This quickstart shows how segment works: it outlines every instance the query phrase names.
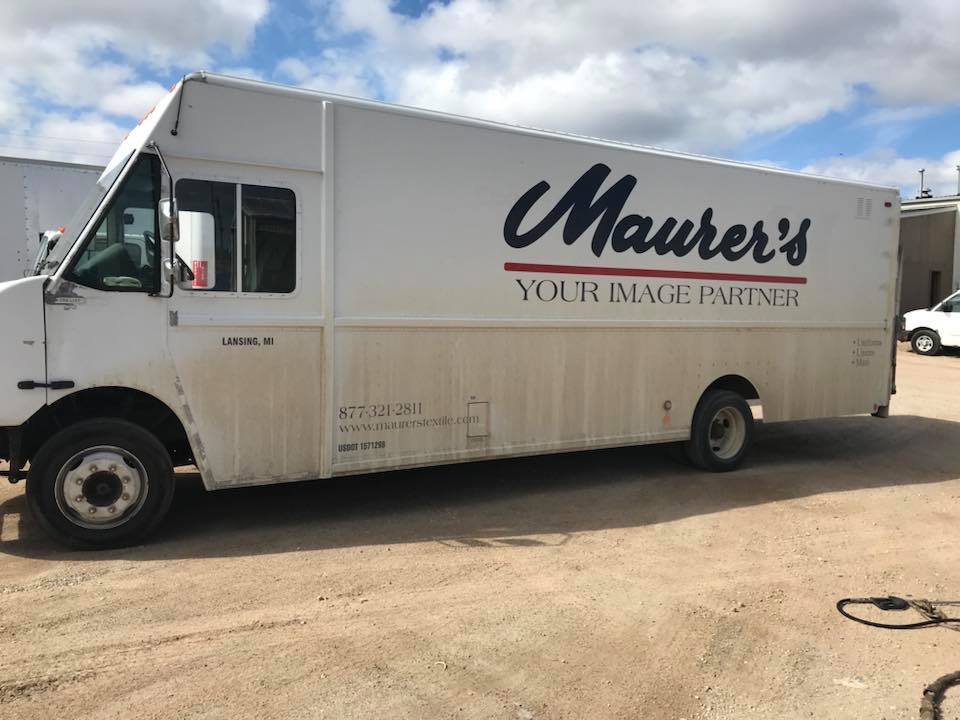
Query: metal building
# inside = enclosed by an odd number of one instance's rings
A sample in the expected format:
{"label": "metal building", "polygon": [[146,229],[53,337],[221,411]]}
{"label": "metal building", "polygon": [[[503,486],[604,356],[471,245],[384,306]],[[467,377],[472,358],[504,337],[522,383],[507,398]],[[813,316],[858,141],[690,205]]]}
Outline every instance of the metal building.
{"label": "metal building", "polygon": [[901,312],[930,307],[960,287],[960,201],[960,196],[945,196],[902,201],[901,210],[902,273],[900,303]]}

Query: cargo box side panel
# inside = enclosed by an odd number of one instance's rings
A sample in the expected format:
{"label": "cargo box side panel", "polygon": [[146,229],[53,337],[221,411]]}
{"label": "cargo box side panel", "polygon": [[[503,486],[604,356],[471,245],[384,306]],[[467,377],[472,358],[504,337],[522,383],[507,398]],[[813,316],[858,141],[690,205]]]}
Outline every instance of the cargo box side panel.
{"label": "cargo box side panel", "polygon": [[335,387],[332,398],[334,472],[686,438],[696,402],[708,385],[727,374],[744,377],[758,390],[766,422],[869,412],[888,402],[899,206],[896,192],[681,156],[533,135],[384,111],[340,106],[336,134]]}
{"label": "cargo box side panel", "polygon": [[339,106],[336,125],[336,310],[338,318],[404,318],[565,320],[689,324],[868,326],[888,323],[896,269],[899,203],[897,192],[719,162],[511,132],[380,111]]}

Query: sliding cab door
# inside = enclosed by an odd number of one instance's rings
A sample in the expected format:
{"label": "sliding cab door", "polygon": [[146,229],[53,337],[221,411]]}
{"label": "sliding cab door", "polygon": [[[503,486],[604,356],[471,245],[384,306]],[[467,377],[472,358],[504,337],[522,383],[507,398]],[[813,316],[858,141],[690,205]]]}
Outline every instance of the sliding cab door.
{"label": "sliding cab door", "polygon": [[312,206],[308,199],[320,196],[320,175],[309,173],[269,177],[221,178],[180,174],[176,187],[181,233],[176,252],[194,275],[189,288],[177,287],[172,298],[168,341],[177,371],[181,397],[195,426],[198,463],[208,486],[226,486],[315,478],[321,475],[324,458],[322,427],[324,352],[320,274],[320,205]]}

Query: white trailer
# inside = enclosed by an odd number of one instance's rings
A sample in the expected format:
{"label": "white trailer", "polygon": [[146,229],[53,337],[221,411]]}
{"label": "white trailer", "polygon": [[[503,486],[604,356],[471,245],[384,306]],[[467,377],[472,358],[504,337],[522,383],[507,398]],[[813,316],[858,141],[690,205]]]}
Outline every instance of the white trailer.
{"label": "white trailer", "polygon": [[70,226],[38,277],[0,285],[0,322],[7,345],[0,426],[13,480],[30,461],[26,496],[39,521],[64,541],[100,547],[138,540],[157,525],[171,502],[175,465],[195,463],[208,490],[503,457],[682,440],[693,463],[711,470],[736,469],[751,442],[755,405],[767,422],[887,411],[892,390],[899,205],[897,190],[508,126],[200,72],[186,77],[123,142],[84,208],[85,220]]}
{"label": "white trailer", "polygon": [[32,274],[42,235],[46,231],[65,225],[104,169],[98,166],[25,158],[0,157],[0,281],[18,279]]}

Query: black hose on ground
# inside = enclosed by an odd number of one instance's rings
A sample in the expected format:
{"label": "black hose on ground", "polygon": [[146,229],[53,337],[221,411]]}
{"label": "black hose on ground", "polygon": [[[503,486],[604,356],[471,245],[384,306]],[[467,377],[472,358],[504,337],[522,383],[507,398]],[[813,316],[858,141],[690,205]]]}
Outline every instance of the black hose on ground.
{"label": "black hose on ground", "polygon": [[[871,627],[900,630],[919,629],[941,625],[960,631],[960,617],[949,617],[940,610],[938,606],[949,605],[960,605],[960,601],[935,601],[919,599],[906,599],[895,596],[880,597],[846,598],[839,600],[836,606],[841,615],[851,620]],[[947,689],[960,684],[960,671],[942,676],[924,689],[919,716],[920,720],[942,720],[940,706]],[[873,605],[883,611],[904,611],[912,608],[928,619],[919,622],[902,624],[879,623],[856,616],[845,609],[848,605]]]}
{"label": "black hose on ground", "polygon": [[[918,629],[937,625],[960,624],[960,617],[947,617],[937,606],[958,604],[958,601],[937,601],[906,599],[894,596],[884,597],[846,598],[837,601],[836,606],[841,615],[856,622],[869,626],[886,629]],[[845,609],[848,605],[866,605],[871,604],[884,611],[904,611],[912,608],[928,619],[923,621],[904,624],[892,624],[875,622],[854,615]]]}
{"label": "black hose on ground", "polygon": [[943,676],[929,685],[924,689],[919,718],[921,720],[942,720],[942,714],[940,711],[940,704],[947,689],[956,685],[960,685],[960,671]]}

